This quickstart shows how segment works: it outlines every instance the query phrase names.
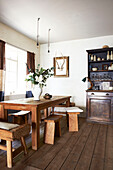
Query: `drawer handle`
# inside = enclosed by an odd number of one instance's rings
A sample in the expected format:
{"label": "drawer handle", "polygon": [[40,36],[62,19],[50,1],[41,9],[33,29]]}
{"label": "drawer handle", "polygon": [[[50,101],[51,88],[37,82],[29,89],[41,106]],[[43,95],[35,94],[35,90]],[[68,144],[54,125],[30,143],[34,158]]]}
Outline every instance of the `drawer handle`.
{"label": "drawer handle", "polygon": [[110,93],[106,93],[107,97],[109,94]]}
{"label": "drawer handle", "polygon": [[91,93],[91,95],[94,95],[94,93]]}

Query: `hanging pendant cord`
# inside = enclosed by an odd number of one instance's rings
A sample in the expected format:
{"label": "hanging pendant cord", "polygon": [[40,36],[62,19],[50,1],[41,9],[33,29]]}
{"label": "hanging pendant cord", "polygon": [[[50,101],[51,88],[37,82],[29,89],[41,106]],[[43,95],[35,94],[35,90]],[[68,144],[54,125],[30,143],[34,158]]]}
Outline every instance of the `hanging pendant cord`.
{"label": "hanging pendant cord", "polygon": [[51,29],[49,29],[48,32],[48,53],[50,53],[50,33]]}
{"label": "hanging pendant cord", "polygon": [[38,37],[39,39],[39,22],[40,18],[38,18],[37,23],[37,46],[39,46]]}

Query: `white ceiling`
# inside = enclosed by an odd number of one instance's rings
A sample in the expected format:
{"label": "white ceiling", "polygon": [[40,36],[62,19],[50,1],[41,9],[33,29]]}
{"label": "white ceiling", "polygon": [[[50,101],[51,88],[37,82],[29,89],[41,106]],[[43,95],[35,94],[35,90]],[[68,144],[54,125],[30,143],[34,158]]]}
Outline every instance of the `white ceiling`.
{"label": "white ceiling", "polygon": [[35,40],[36,40],[37,32],[37,18],[40,18],[39,31],[40,36],[39,39],[40,43],[47,43],[48,37],[48,29],[50,28],[51,29],[50,36],[50,42],[54,42],[71,40],[88,38],[100,36],[113,35],[113,0],[0,0],[0,22],[1,22],[9,26],[31,38]]}

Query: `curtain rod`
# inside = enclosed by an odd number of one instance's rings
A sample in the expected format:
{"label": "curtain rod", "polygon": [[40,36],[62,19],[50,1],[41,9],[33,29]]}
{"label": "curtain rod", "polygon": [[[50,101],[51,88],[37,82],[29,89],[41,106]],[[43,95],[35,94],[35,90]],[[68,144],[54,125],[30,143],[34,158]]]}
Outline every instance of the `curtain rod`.
{"label": "curtain rod", "polygon": [[[12,45],[11,43],[4,42],[7,44],[15,47],[21,50],[28,52],[31,52],[20,47],[15,46],[17,45]],[[36,53],[32,52],[30,53],[34,53],[34,54]]]}

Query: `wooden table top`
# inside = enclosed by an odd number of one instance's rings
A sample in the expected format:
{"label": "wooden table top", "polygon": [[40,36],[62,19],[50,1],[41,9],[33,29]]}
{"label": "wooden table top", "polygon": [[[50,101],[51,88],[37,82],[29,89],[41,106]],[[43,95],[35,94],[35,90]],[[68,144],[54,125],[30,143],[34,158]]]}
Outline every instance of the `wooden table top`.
{"label": "wooden table top", "polygon": [[4,104],[10,105],[14,104],[15,105],[41,105],[46,103],[50,103],[58,100],[62,100],[68,98],[70,99],[71,96],[54,96],[50,99],[44,99],[42,96],[41,98],[38,102],[38,100],[34,100],[33,96],[32,98],[27,98],[12,100],[4,101],[0,102],[1,105],[6,105]]}

